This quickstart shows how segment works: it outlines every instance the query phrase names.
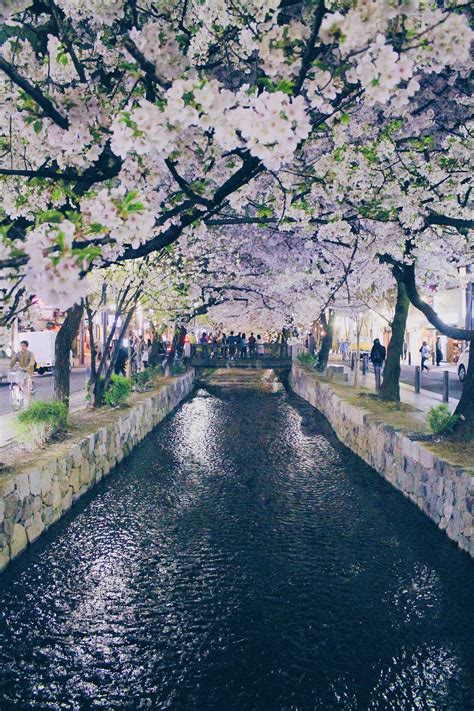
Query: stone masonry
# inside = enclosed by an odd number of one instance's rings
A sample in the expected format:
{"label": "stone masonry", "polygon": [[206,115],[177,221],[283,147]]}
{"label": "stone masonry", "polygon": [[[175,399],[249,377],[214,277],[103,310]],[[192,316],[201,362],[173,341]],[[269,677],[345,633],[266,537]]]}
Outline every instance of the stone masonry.
{"label": "stone masonry", "polygon": [[194,380],[194,371],[189,371],[183,375],[174,379],[157,391],[150,393],[150,397],[124,410],[122,415],[111,424],[102,427],[71,447],[66,453],[38,468],[0,477],[0,572],[4,570],[10,561],[24,551],[28,544],[34,543],[46,528],[60,519],[82,495],[108,474],[118,463],[122,461],[145,436],[192,391]]}
{"label": "stone masonry", "polygon": [[337,395],[329,384],[317,379],[311,372],[294,363],[289,380],[293,391],[320,411],[328,420],[340,441],[347,446],[413,502],[441,528],[462,549],[474,556],[474,520],[473,515],[474,477],[472,473],[436,456],[421,442],[415,441],[392,427],[371,421],[370,415],[362,409],[346,402]]}

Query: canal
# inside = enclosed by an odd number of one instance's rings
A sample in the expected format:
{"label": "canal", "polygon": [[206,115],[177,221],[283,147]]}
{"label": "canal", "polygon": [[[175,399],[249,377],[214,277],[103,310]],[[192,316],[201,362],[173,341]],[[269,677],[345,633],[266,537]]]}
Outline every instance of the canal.
{"label": "canal", "polygon": [[218,383],[201,388],[145,440],[108,480],[102,482],[0,577],[0,709],[80,710],[87,709],[169,709],[173,711],[413,710],[470,711],[474,708],[474,562],[454,546],[434,524],[336,440],[322,417],[308,405],[287,392]]}

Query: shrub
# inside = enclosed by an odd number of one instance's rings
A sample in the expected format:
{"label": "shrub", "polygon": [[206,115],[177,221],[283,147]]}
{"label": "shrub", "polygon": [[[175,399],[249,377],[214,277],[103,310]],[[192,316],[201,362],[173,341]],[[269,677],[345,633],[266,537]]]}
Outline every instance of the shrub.
{"label": "shrub", "polygon": [[129,379],[124,376],[114,374],[111,378],[110,382],[104,396],[104,403],[110,406],[114,407],[126,402],[131,392],[131,383]]}
{"label": "shrub", "polygon": [[169,371],[171,376],[175,376],[183,373],[186,372],[186,365],[182,362],[176,362],[171,364]]}
{"label": "shrub", "polygon": [[453,415],[446,404],[442,404],[430,408],[427,414],[427,421],[434,434],[441,435],[446,434],[448,435],[452,433],[460,418],[458,415]]}
{"label": "shrub", "polygon": [[38,447],[43,447],[60,431],[66,429],[68,408],[64,402],[56,402],[36,401],[27,408],[18,414],[17,419],[19,434],[19,438],[26,443],[32,443]]}
{"label": "shrub", "polygon": [[132,376],[132,380],[133,388],[139,392],[145,391],[150,384],[153,384],[153,382],[161,373],[161,366],[155,366],[153,367],[149,367],[142,371],[137,372]]}
{"label": "shrub", "polygon": [[312,367],[316,367],[317,363],[317,357],[308,353],[303,352],[303,353],[298,354],[297,359],[302,365],[306,365]]}

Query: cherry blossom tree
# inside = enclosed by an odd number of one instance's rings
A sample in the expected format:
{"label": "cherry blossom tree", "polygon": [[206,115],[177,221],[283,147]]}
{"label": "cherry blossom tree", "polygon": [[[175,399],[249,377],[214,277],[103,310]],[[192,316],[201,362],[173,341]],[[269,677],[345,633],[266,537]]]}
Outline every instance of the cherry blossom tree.
{"label": "cherry blossom tree", "polygon": [[145,256],[176,241],[190,226],[211,221],[229,207],[238,212],[247,207],[250,193],[256,196],[283,189],[278,204],[293,184],[292,209],[299,210],[298,156],[307,143],[313,147],[327,143],[326,126],[338,119],[342,124],[360,104],[379,107],[395,99],[401,107],[418,94],[421,73],[440,74],[446,67],[453,71],[467,62],[471,37],[466,12],[458,6],[441,10],[419,2],[280,2],[268,0],[245,2],[149,2],[89,0],[11,1],[2,7],[2,44],[0,54],[2,112],[2,207],[4,218],[1,261],[9,304],[17,308],[32,292],[66,307],[84,295],[83,275],[92,268]]}

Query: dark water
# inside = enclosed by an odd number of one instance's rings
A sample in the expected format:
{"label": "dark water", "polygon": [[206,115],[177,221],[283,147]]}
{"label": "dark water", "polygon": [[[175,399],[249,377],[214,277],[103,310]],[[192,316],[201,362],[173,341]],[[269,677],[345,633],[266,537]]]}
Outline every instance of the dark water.
{"label": "dark water", "polygon": [[98,487],[0,578],[0,709],[55,709],[286,710],[474,710],[474,562],[462,553],[413,506],[334,440],[321,416],[296,398],[259,391],[216,388],[199,392],[144,441],[112,477]]}

